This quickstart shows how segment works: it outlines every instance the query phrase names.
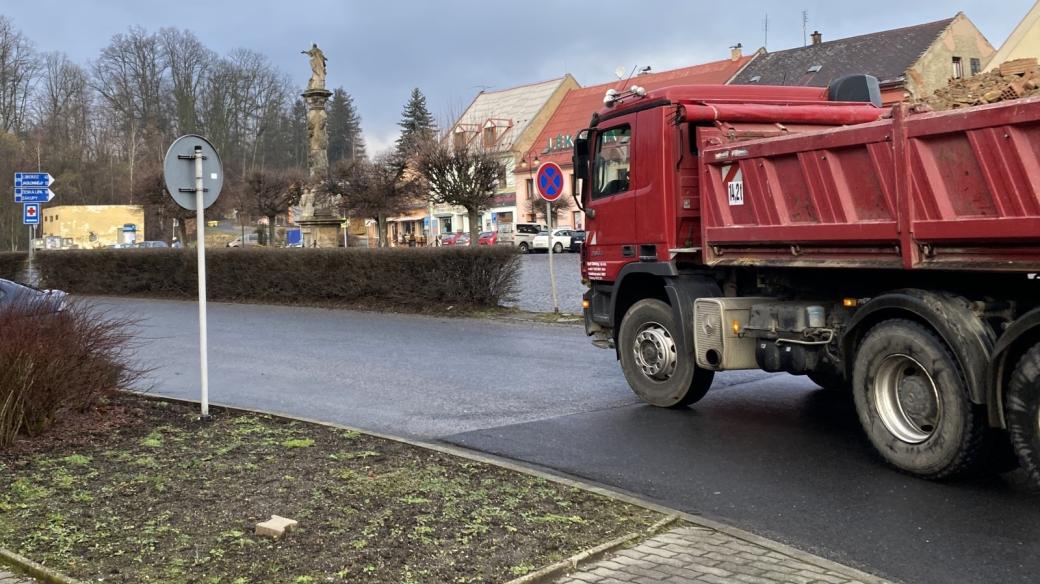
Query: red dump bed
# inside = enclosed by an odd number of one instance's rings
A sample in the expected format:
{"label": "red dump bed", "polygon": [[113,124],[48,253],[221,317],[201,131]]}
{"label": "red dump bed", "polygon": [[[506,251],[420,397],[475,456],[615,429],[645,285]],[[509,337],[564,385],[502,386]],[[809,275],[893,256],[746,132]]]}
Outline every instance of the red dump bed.
{"label": "red dump bed", "polygon": [[705,264],[714,265],[835,266],[1040,271],[1040,97],[943,113],[910,114],[898,107],[891,119],[845,127],[750,141],[731,141],[702,149],[702,251]]}

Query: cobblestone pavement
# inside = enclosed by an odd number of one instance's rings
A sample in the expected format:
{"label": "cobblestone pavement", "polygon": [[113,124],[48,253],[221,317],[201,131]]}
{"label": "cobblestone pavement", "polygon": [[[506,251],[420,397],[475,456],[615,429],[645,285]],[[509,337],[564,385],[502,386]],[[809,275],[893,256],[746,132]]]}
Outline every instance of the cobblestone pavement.
{"label": "cobblestone pavement", "polygon": [[[548,254],[540,253],[532,253],[521,256],[521,266],[516,296],[514,301],[505,303],[523,310],[537,312],[552,312],[553,308],[548,266]],[[586,289],[580,282],[580,255],[570,253],[554,254],[554,266],[560,310],[565,313],[581,314],[581,298]]]}
{"label": "cobblestone pavement", "polygon": [[19,575],[14,574],[0,569],[0,584],[37,584],[35,580]]}
{"label": "cobblestone pavement", "polygon": [[634,547],[620,551],[557,580],[556,584],[693,584],[861,584],[881,582],[876,577],[863,580],[852,570],[845,574],[751,543],[705,527],[683,526],[655,536]]}

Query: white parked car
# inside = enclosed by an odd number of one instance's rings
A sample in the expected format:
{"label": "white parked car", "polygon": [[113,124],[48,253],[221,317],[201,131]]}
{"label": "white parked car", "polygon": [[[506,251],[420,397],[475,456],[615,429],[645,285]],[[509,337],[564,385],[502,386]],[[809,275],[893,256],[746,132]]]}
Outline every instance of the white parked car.
{"label": "white parked car", "polygon": [[[571,240],[572,230],[568,229],[556,229],[553,233],[552,237],[553,241],[553,253],[562,253],[565,249],[569,249]],[[549,232],[547,229],[540,232],[534,238],[532,242],[531,249],[535,251],[543,251],[547,252],[549,248]]]}

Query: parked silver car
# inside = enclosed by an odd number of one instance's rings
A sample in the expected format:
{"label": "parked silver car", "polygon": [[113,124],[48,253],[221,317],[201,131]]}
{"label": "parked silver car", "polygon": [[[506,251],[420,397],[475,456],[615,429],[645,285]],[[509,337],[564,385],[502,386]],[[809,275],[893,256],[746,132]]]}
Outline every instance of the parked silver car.
{"label": "parked silver car", "polygon": [[57,312],[64,310],[68,302],[68,295],[64,291],[56,290],[43,290],[27,285],[4,279],[0,279],[0,307],[4,308],[20,304],[30,309],[43,308]]}

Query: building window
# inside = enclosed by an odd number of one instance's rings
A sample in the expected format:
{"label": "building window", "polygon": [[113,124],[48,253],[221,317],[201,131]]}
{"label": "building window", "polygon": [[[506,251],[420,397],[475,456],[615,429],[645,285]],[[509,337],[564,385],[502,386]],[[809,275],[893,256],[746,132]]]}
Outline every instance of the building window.
{"label": "building window", "polygon": [[507,184],[507,170],[505,164],[500,164],[498,168],[498,182],[499,180],[498,188],[504,188]]}
{"label": "building window", "polygon": [[970,67],[972,76],[979,74],[981,71],[981,62],[979,58],[970,58]]}
{"label": "building window", "polygon": [[952,61],[953,71],[953,79],[959,79],[963,78],[963,65],[961,57],[953,57]]}
{"label": "building window", "polygon": [[535,195],[534,190],[534,180],[530,178],[525,180],[526,186],[526,200],[530,200],[534,198]]}
{"label": "building window", "polygon": [[484,128],[483,133],[483,147],[488,148],[493,147],[496,141],[496,136],[495,127],[492,125]]}
{"label": "building window", "polygon": [[463,149],[466,145],[466,140],[465,131],[460,128],[457,128],[453,135],[453,144],[456,149]]}

